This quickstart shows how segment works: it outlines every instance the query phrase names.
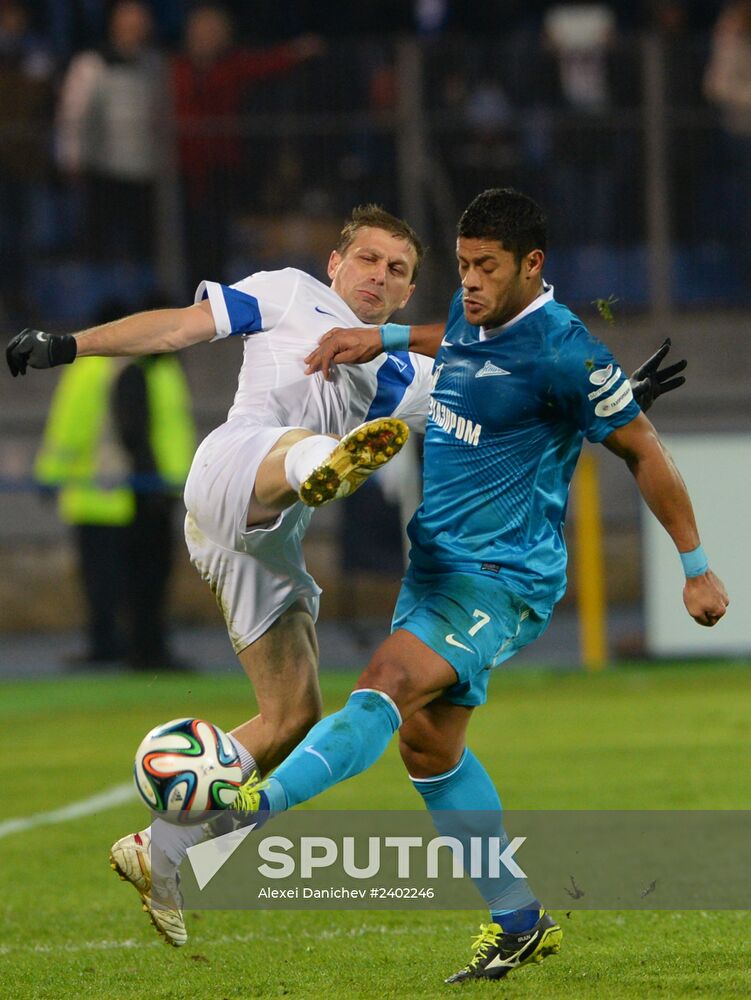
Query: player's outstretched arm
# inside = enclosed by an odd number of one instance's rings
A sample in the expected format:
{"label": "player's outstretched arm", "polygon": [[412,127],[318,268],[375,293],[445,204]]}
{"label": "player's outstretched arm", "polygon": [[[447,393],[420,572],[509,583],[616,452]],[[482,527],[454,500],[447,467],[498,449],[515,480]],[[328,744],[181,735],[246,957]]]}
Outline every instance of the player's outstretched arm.
{"label": "player's outstretched arm", "polygon": [[634,396],[642,411],[646,412],[660,395],[677,389],[685,383],[685,377],[678,375],[687,367],[687,360],[682,360],[662,369],[659,367],[670,349],[671,345],[671,338],[666,338],[662,345],[651,357],[632,373],[630,380]]}
{"label": "player's outstretched arm", "polygon": [[[360,328],[333,328],[321,337],[318,345],[304,360],[307,366],[306,375],[322,371],[326,380],[332,377],[332,366],[339,364],[360,364],[368,362],[390,347],[384,343],[381,327],[364,327]],[[432,357],[437,354],[444,331],[444,324],[421,324],[402,328],[408,332],[409,345],[401,348],[417,353]]]}
{"label": "player's outstretched arm", "polygon": [[700,540],[690,499],[681,476],[650,421],[641,413],[634,420],[610,434],[603,442],[612,452],[625,460],[647,504],[671,537],[682,557],[686,571],[683,599],[687,610],[697,623],[706,626],[713,626],[724,616],[729,600],[723,583],[708,567],[700,546]]}
{"label": "player's outstretched arm", "polygon": [[26,329],[11,340],[6,349],[6,359],[12,375],[25,375],[27,367],[43,369],[73,362],[77,356],[136,356],[173,351],[213,338],[216,330],[208,300],[182,309],[165,309],[139,313],[74,334],[50,335],[36,329]]}

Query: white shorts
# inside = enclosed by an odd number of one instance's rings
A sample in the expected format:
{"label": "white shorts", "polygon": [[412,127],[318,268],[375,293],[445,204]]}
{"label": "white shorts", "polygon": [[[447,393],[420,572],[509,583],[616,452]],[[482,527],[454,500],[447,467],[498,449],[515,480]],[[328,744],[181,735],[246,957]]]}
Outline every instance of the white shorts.
{"label": "white shorts", "polygon": [[260,426],[239,416],[218,427],[201,443],[195,455],[185,486],[185,537],[192,563],[209,585],[224,616],[233,647],[237,654],[257,639],[297,600],[302,600],[315,622],[318,616],[320,589],[306,569],[301,543],[313,511],[300,502],[293,504],[266,526],[246,529],[247,512],[259,466],[281,436],[293,428]]}

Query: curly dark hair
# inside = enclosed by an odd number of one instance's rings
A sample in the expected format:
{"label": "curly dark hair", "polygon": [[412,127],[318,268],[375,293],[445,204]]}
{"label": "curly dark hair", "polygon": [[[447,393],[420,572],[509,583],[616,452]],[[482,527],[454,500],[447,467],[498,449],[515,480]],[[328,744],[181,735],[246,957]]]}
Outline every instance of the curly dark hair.
{"label": "curly dark hair", "polygon": [[512,188],[489,188],[475,197],[462,214],[457,227],[457,236],[467,238],[483,238],[497,240],[505,250],[512,253],[518,262],[527,254],[536,249],[547,251],[547,219],[541,207],[531,198]]}
{"label": "curly dark hair", "polygon": [[411,279],[414,282],[418,274],[425,252],[423,244],[417,234],[407,222],[393,215],[378,205],[373,203],[355,207],[350,217],[341,231],[339,241],[335,249],[343,255],[352,243],[358,230],[367,227],[381,229],[395,236],[400,237],[412,245],[416,254],[416,260]]}

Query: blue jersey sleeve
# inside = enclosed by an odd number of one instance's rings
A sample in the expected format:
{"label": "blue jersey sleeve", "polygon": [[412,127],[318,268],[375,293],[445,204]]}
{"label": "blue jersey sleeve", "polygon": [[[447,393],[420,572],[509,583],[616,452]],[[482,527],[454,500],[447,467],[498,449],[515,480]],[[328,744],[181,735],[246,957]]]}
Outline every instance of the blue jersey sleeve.
{"label": "blue jersey sleeve", "polygon": [[618,364],[607,347],[578,322],[570,327],[552,358],[549,382],[549,391],[561,412],[593,442],[600,442],[615,430],[634,419],[641,412],[634,398],[628,377]]}

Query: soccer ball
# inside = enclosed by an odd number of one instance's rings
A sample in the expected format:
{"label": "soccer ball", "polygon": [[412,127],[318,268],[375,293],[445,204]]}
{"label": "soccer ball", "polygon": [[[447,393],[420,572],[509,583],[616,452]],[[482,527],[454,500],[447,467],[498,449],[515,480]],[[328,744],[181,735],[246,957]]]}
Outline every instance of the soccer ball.
{"label": "soccer ball", "polygon": [[148,807],[170,823],[196,824],[204,821],[210,812],[227,808],[232,802],[243,779],[239,757],[228,736],[214,724],[199,719],[182,718],[157,726],[148,733],[139,746],[135,756],[134,775],[137,790]]}

